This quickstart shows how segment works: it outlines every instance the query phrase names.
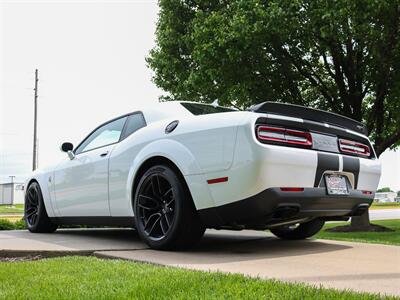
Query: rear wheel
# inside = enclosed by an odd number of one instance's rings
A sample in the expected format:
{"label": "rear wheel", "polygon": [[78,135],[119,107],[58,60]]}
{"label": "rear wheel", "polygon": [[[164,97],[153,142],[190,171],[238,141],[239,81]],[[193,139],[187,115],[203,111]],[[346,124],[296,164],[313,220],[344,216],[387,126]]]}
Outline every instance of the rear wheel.
{"label": "rear wheel", "polygon": [[188,247],[196,243],[203,236],[205,229],[200,220],[196,211],[189,192],[184,182],[174,170],[168,166],[164,165],[159,165],[150,168],[141,178],[137,187],[134,199],[134,210],[136,227],[140,236],[151,248],[158,249],[172,249]]}
{"label": "rear wheel", "polygon": [[314,235],[320,231],[323,226],[325,222],[320,219],[314,219],[314,220],[304,223],[292,225],[287,225],[270,229],[271,232],[276,236],[282,239],[295,240],[301,239],[305,239]]}
{"label": "rear wheel", "polygon": [[48,233],[53,232],[57,229],[57,225],[51,222],[47,214],[43,199],[42,193],[39,184],[36,182],[32,182],[29,186],[26,192],[25,199],[25,210],[24,214],[27,227],[30,232],[39,233]]}

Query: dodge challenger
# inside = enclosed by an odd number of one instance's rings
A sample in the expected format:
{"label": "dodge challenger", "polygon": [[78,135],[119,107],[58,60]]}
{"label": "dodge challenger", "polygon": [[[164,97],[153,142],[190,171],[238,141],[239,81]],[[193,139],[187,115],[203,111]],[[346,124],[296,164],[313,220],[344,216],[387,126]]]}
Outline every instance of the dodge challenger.
{"label": "dodge challenger", "polygon": [[261,103],[243,111],[212,105],[188,102],[166,102],[132,112],[101,124],[75,147],[69,141],[62,144],[60,149],[66,153],[65,159],[52,167],[34,171],[26,182],[25,203],[25,218],[29,231],[34,233],[53,232],[61,225],[73,224],[135,227],[141,239],[154,249],[175,249],[194,245],[203,235],[206,228],[241,230],[246,229],[268,230],[281,239],[305,239],[317,233],[326,221],[343,220],[363,214],[370,206],[380,178],[381,168],[364,125],[351,119],[335,114],[300,106],[270,102]]}

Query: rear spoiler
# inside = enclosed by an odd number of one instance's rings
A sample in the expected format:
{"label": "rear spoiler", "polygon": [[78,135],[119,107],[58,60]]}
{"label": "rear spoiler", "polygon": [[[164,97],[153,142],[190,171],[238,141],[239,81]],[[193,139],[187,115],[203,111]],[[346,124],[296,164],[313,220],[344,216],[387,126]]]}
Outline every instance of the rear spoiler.
{"label": "rear spoiler", "polygon": [[273,102],[264,102],[253,106],[248,109],[250,111],[261,113],[275,114],[299,118],[317,122],[325,123],[342,127],[368,136],[368,132],[366,126],[359,122],[347,117],[342,116],[337,114],[324,111],[316,109],[309,108],[302,106],[290,104]]}

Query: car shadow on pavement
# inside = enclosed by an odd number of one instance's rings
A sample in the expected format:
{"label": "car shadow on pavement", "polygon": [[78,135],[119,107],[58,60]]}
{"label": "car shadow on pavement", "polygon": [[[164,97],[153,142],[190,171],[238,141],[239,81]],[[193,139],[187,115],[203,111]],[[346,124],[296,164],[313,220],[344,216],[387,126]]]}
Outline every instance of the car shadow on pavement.
{"label": "car shadow on pavement", "polygon": [[[150,250],[146,244],[141,241],[136,231],[132,229],[87,228],[85,229],[62,229],[50,234],[32,234],[26,231],[6,231],[8,238],[16,238],[54,245],[54,246],[67,247],[72,250],[97,252],[101,251],[126,252],[134,252],[140,250],[145,250],[144,256],[152,257],[156,260],[166,256],[171,264],[190,264],[217,263],[241,261],[305,255],[343,250],[352,246],[317,240],[286,241],[278,239],[263,231],[248,231],[208,230],[200,243],[191,248],[178,251],[162,251]],[[27,250],[30,246],[26,244]]]}
{"label": "car shadow on pavement", "polygon": [[[272,236],[257,234],[253,235],[249,234],[243,235],[239,232],[229,233],[223,232],[208,232],[199,244],[193,248],[178,252],[168,251],[168,264],[204,264],[223,263],[265,259],[270,259],[282,257],[299,256],[337,251],[353,248],[349,245],[345,245],[316,240],[307,240],[289,241],[281,240]],[[158,255],[165,256],[159,251],[149,250],[149,252],[157,252]]]}

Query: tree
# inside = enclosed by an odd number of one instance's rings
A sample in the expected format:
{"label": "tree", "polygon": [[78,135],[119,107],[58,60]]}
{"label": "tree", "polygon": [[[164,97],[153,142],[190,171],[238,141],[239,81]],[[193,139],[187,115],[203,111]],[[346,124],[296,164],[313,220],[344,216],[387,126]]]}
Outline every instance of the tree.
{"label": "tree", "polygon": [[377,190],[376,192],[383,193],[390,192],[394,192],[388,187],[384,187],[382,188]]}
{"label": "tree", "polygon": [[[400,0],[332,0],[159,0],[160,12],[156,33],[156,47],[150,51],[147,62],[154,71],[154,83],[169,93],[162,100],[181,99],[210,103],[217,99],[220,104],[244,108],[267,100],[292,103],[324,109],[364,122],[367,126],[378,156],[389,148],[394,149],[400,145]],[[366,216],[363,223],[370,224]]]}

